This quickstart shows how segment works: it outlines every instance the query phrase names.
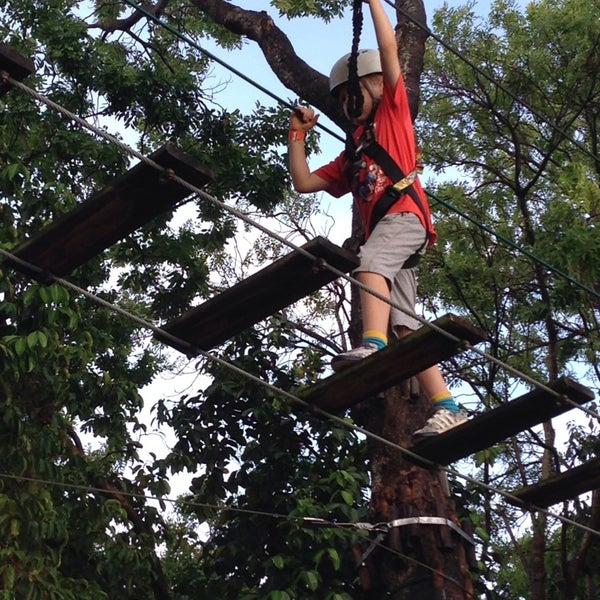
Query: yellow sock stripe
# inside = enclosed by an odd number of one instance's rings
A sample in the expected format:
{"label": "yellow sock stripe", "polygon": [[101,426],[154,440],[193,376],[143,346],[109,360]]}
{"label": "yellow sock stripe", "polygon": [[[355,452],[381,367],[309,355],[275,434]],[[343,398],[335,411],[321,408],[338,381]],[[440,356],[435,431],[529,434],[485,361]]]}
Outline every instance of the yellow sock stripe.
{"label": "yellow sock stripe", "polygon": [[431,401],[434,403],[438,402],[452,398],[452,393],[446,390],[447,391],[440,392],[436,394],[431,397]]}
{"label": "yellow sock stripe", "polygon": [[387,335],[377,330],[367,330],[363,332],[362,338],[364,339],[368,338],[381,340],[383,343],[387,345],[388,340]]}

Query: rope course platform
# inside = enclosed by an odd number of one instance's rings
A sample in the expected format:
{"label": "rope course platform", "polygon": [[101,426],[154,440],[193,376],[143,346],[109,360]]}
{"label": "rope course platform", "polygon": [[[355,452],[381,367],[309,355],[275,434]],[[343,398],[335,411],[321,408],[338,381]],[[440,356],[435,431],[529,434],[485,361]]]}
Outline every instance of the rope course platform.
{"label": "rope course platform", "polygon": [[[486,333],[453,314],[448,314],[432,322],[442,332],[427,326],[421,327],[412,333],[344,370],[334,374],[299,392],[297,396],[309,403],[331,412],[341,411],[361,401],[373,396],[466,349],[472,345],[485,341],[487,337]],[[450,334],[454,339],[445,334]]]}
{"label": "rope course platform", "polygon": [[[63,276],[160,214],[169,210],[191,193],[188,189],[168,177],[171,171],[197,187],[203,187],[212,181],[214,177],[211,171],[191,157],[168,143],[148,157],[166,169],[163,173],[144,162],[140,162],[107,186],[49,225],[43,228],[38,234],[14,250],[17,257],[57,276]],[[22,271],[27,270],[15,262],[14,267]]]}
{"label": "rope course platform", "polygon": [[565,501],[590,491],[600,489],[600,456],[576,467],[550,477],[535,484],[518,489],[510,494],[521,501],[512,503],[519,505],[528,504],[536,506],[545,507]]}
{"label": "rope course platform", "polygon": [[501,406],[474,417],[468,421],[430,439],[423,440],[411,446],[409,450],[419,456],[440,465],[447,465],[460,459],[496,444],[524,430],[549,420],[573,408],[572,404],[564,400],[565,396],[577,404],[581,405],[593,399],[595,395],[591,390],[567,377],[563,377],[549,383],[547,387],[562,396],[562,398],[540,388],[535,389]]}
{"label": "rope course platform", "polygon": [[[293,251],[256,273],[163,326],[163,330],[201,350],[208,350],[222,343],[231,337],[315,291],[339,277],[325,266],[324,262],[340,271],[347,272],[358,266],[358,260],[354,253],[338,246],[319,236],[310,241],[300,248],[316,257],[316,261],[297,250]],[[189,355],[189,349],[177,345],[172,339],[156,334],[157,339]]]}
{"label": "rope course platform", "polygon": [[[15,81],[21,81],[35,72],[35,68],[33,60],[25,57],[12,50],[0,41],[0,72],[7,72]],[[0,77],[0,96],[5,95],[13,86],[9,83]]]}

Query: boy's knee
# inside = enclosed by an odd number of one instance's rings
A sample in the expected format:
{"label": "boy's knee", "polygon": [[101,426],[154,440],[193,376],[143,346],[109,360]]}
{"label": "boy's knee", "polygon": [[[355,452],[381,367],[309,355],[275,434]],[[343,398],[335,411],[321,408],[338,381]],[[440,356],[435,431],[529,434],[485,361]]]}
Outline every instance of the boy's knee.
{"label": "boy's knee", "polygon": [[395,334],[397,338],[401,338],[406,336],[413,332],[414,330],[406,326],[402,325],[396,325],[393,329]]}

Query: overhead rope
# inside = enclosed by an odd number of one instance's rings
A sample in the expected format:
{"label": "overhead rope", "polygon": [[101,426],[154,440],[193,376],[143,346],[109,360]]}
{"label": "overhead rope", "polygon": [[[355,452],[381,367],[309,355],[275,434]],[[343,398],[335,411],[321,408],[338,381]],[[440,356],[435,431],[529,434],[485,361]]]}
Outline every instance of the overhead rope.
{"label": "overhead rope", "polygon": [[[324,261],[274,231],[248,216],[241,211],[221,201],[173,173],[169,173],[170,179],[178,183],[196,195],[212,203],[248,224],[312,261],[319,260],[324,268],[353,285],[369,293],[384,302],[410,316],[426,326],[456,343],[463,343],[464,341],[417,314],[404,308],[358,280]],[[124,150],[160,172],[165,171],[163,167],[105,131],[89,123],[80,117],[29,87],[23,83],[6,76],[7,81],[24,92],[78,123],[82,126]],[[600,415],[588,408],[580,405],[546,385],[487,352],[473,346],[466,344],[470,351],[478,354],[531,385],[589,415],[600,420]],[[34,266],[33,271],[38,270],[41,278],[50,275]],[[187,341],[185,345],[192,352],[196,351]],[[30,264],[15,257],[15,263]],[[12,257],[13,255],[1,249],[2,254]]]}
{"label": "overhead rope", "polygon": [[[469,216],[447,201],[426,189],[426,194],[433,200],[445,206],[454,212],[463,216],[513,249],[521,253],[540,265],[596,298],[600,298],[600,292],[575,279],[560,269],[543,260],[534,253],[513,242],[479,220]],[[566,132],[545,118],[537,111],[507,89],[490,75],[486,73],[421,23],[401,8],[395,9],[432,38],[454,54],[476,72],[480,74],[534,114],[538,120],[562,135],[569,141],[576,145],[589,156],[595,160],[600,160],[596,155],[568,136]],[[188,37],[133,0],[122,0],[127,4],[186,43],[198,50],[216,62],[286,107],[293,109],[293,106],[210,52],[206,50]],[[347,145],[349,140],[332,131],[317,123],[317,126]],[[392,2],[385,0],[387,4],[395,8]]]}

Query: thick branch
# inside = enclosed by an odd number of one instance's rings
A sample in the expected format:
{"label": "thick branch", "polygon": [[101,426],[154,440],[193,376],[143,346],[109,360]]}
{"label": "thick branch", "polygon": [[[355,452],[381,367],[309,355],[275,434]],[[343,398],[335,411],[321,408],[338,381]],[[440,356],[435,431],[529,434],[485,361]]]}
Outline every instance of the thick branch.
{"label": "thick branch", "polygon": [[344,126],[344,120],[334,99],[330,96],[328,86],[328,77],[312,68],[298,56],[288,38],[275,24],[273,20],[266,12],[246,10],[222,0],[191,0],[193,4],[217,23],[231,31],[254,41],[259,45],[270,67],[281,82],[289,89],[339,124]]}

